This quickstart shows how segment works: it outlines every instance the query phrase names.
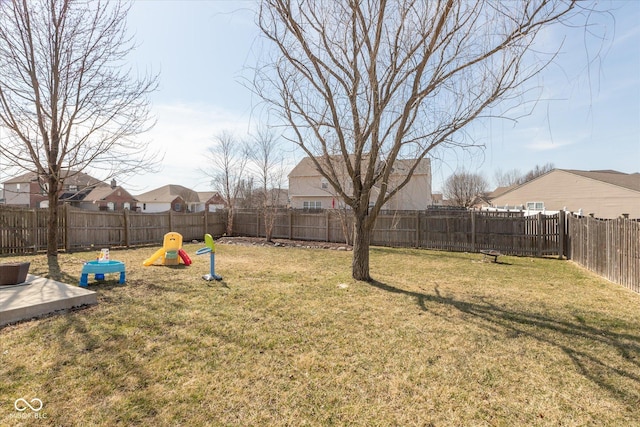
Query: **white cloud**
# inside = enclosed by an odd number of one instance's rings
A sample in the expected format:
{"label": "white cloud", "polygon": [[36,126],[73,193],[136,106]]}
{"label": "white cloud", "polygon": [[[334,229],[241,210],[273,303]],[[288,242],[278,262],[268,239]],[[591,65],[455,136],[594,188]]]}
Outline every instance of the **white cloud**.
{"label": "white cloud", "polygon": [[212,105],[179,103],[181,104],[163,104],[154,106],[153,110],[157,120],[155,127],[140,138],[150,142],[149,148],[156,151],[163,158],[160,173],[139,175],[129,178],[125,185],[137,194],[168,184],[179,184],[202,192],[210,189],[208,179],[199,169],[206,169],[206,154],[208,149],[213,143],[212,138],[223,131],[228,131],[241,136],[245,135],[249,129],[249,119],[240,116]]}
{"label": "white cloud", "polygon": [[574,144],[578,142],[578,140],[546,139],[541,139],[537,140],[534,140],[524,146],[530,150],[537,151],[546,151],[555,150],[569,146]]}

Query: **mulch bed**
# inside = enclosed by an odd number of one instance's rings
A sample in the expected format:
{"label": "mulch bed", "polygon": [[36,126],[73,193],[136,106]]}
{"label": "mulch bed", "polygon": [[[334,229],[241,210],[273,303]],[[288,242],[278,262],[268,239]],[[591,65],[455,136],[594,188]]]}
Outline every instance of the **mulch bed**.
{"label": "mulch bed", "polygon": [[264,237],[222,237],[216,240],[216,243],[221,244],[252,246],[268,246],[290,248],[325,249],[334,250],[351,251],[352,247],[344,243],[328,242],[307,241],[283,239],[274,239],[270,242],[267,242]]}

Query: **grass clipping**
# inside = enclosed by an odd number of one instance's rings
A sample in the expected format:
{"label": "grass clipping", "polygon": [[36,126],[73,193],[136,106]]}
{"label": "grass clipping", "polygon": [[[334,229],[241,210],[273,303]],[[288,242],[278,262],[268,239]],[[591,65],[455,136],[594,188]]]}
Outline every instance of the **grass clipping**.
{"label": "grass clipping", "polygon": [[[481,255],[405,249],[371,248],[372,285],[350,279],[350,252],[279,247],[217,245],[216,271],[225,278],[222,282],[205,282],[200,277],[209,271],[209,257],[194,257],[191,267],[141,266],[154,249],[112,250],[110,258],[126,262],[128,283],[118,286],[117,275],[89,286],[99,294],[99,304],[91,308],[0,328],[0,426],[33,422],[17,416],[13,403],[18,398],[42,400],[41,415],[55,425],[556,425],[632,425],[640,416],[640,296],[605,281],[569,263],[557,260],[501,257],[502,264],[481,262]],[[83,263],[95,254],[60,255],[60,264],[69,283],[77,283]],[[45,256],[10,258],[31,261],[33,274],[46,274]],[[186,252],[194,255],[199,245],[185,245]]]}

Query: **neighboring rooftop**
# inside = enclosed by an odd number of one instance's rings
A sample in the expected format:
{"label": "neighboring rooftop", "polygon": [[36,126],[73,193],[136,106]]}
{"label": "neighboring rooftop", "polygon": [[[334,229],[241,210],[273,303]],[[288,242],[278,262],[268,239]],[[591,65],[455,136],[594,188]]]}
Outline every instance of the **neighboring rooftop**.
{"label": "neighboring rooftop", "polygon": [[155,202],[170,202],[179,196],[187,203],[198,203],[200,200],[199,194],[190,189],[180,185],[175,185],[169,184],[139,195],[135,196],[138,201],[150,203]]}
{"label": "neighboring rooftop", "polygon": [[[75,185],[81,187],[90,187],[104,184],[102,181],[98,180],[83,172],[69,171],[65,176],[65,185]],[[14,177],[4,182],[4,184],[13,184],[37,181],[39,175],[35,172],[27,172],[27,173]]]}
{"label": "neighboring rooftop", "polygon": [[127,191],[119,186],[113,186],[104,184],[94,188],[91,192],[87,194],[83,200],[88,201],[99,201],[105,199],[112,194],[117,191]]}
{"label": "neighboring rooftop", "polygon": [[586,171],[566,169],[558,169],[560,170],[577,175],[588,178],[611,184],[636,191],[640,191],[640,173],[635,173],[629,174],[613,170],[606,170]]}

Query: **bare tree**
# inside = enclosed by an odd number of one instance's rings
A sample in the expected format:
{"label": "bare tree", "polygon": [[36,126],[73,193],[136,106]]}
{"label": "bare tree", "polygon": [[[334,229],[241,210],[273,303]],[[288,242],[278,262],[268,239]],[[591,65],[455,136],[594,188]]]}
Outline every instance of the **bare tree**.
{"label": "bare tree", "polygon": [[488,181],[480,174],[476,174],[464,171],[452,174],[444,183],[443,194],[444,198],[454,205],[460,207],[468,208],[472,206],[473,202],[477,197],[485,194],[488,190]]}
{"label": "bare tree", "polygon": [[[581,7],[575,1],[541,0],[512,2],[443,0],[439,1],[410,0],[398,1],[374,0],[348,0],[325,2],[297,0],[262,0],[257,21],[263,34],[276,48],[277,53],[257,69],[253,84],[256,92],[279,113],[290,130],[287,137],[301,148],[354,214],[354,229],[352,275],[355,279],[370,281],[369,264],[370,235],[379,211],[409,180],[422,159],[438,146],[453,146],[474,143],[460,136],[466,126],[500,103],[522,93],[523,83],[538,73],[554,59],[553,54],[545,56],[531,49],[536,36],[546,27],[570,17]],[[398,159],[413,159],[405,179],[391,182],[389,178]],[[346,170],[350,179],[346,187],[340,183],[340,170]],[[535,61],[526,60],[533,51],[538,55]]]}
{"label": "bare tree", "polygon": [[252,176],[247,176],[246,178],[242,178],[239,183],[236,197],[234,203],[234,209],[257,209],[257,199],[255,194],[254,177]]}
{"label": "bare tree", "polygon": [[[245,178],[246,167],[248,160],[248,150],[245,143],[238,141],[230,132],[224,131],[213,138],[215,144],[208,149],[208,160],[212,167],[202,171],[207,175],[212,178],[212,184],[216,190],[220,193],[227,206],[227,218],[226,235],[232,235],[233,231],[233,218],[240,193],[246,189],[247,185]],[[250,187],[253,187],[252,180]]]}
{"label": "bare tree", "polygon": [[518,183],[523,184],[532,180],[551,171],[555,168],[553,163],[547,163],[541,166],[537,165],[521,177]]}
{"label": "bare tree", "polygon": [[150,128],[147,96],[157,87],[157,76],[132,77],[131,70],[123,68],[125,57],[133,49],[132,41],[126,34],[126,18],[129,6],[113,1],[93,2],[66,0],[9,0],[0,2],[0,125],[10,131],[0,147],[0,153],[14,168],[36,173],[48,196],[49,208],[47,253],[51,275],[59,269],[57,261],[58,198],[65,180],[89,167],[106,172],[105,180],[153,166],[153,158],[148,157],[147,145],[132,138]]}
{"label": "bare tree", "polygon": [[251,153],[251,158],[260,186],[259,190],[260,208],[264,222],[265,230],[265,238],[268,242],[272,241],[273,229],[280,205],[279,204],[280,196],[283,191],[282,187],[284,175],[283,164],[283,157],[280,148],[280,141],[273,132],[266,128],[259,128],[252,138],[253,141]]}
{"label": "bare tree", "polygon": [[494,174],[494,178],[495,184],[499,187],[507,187],[518,184],[522,178],[522,174],[518,169],[514,169],[508,170],[504,172],[500,169],[497,169]]}
{"label": "bare tree", "polygon": [[519,170],[513,169],[503,173],[499,168],[495,173],[494,178],[498,186],[508,187],[514,185],[521,185],[549,172],[555,168],[554,163],[547,163],[542,166],[538,165],[523,175]]}

